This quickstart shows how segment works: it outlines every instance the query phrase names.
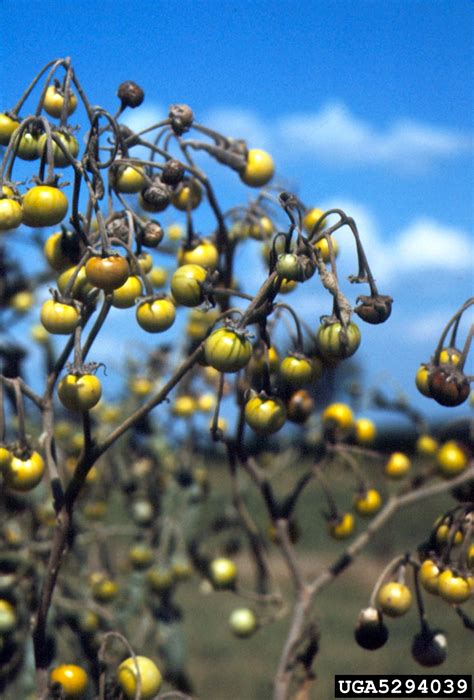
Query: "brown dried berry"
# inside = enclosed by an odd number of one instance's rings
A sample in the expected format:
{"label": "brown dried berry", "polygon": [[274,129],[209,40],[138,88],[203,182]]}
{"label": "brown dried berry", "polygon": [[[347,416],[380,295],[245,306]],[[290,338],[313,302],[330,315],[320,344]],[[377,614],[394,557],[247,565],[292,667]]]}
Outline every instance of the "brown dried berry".
{"label": "brown dried berry", "polygon": [[185,172],[183,164],[179,161],[175,159],[169,159],[165,165],[161,174],[161,179],[163,183],[173,186],[179,184],[183,180]]}
{"label": "brown dried berry", "polygon": [[140,240],[143,246],[151,248],[155,248],[159,245],[163,238],[164,234],[163,230],[160,224],[156,221],[150,220],[146,224],[141,234]]}
{"label": "brown dried berry", "polygon": [[463,373],[452,366],[444,365],[433,369],[429,374],[428,380],[430,396],[441,405],[451,407],[460,405],[468,398],[470,390],[469,382],[467,378]]}
{"label": "brown dried berry", "polygon": [[155,212],[161,212],[169,205],[170,199],[170,193],[168,187],[160,182],[160,180],[155,180],[153,185],[142,190],[141,195],[141,205],[146,211]]}
{"label": "brown dried berry", "polygon": [[170,107],[169,113],[169,117],[171,121],[171,126],[175,134],[180,135],[187,131],[192,125],[194,117],[193,112],[189,106],[184,104],[175,104]]}
{"label": "brown dried berry", "polygon": [[293,393],[289,399],[287,405],[287,416],[290,421],[299,424],[305,423],[307,421],[314,409],[314,402],[308,391],[302,389]]}
{"label": "brown dried berry", "polygon": [[354,310],[363,321],[372,324],[379,324],[385,322],[391,314],[393,301],[391,297],[384,295],[377,295],[375,296],[359,296],[357,300],[360,304]]}
{"label": "brown dried berry", "polygon": [[145,95],[143,89],[133,81],[126,81],[121,83],[118,89],[117,95],[121,101],[122,105],[122,108],[128,107],[135,108],[139,106],[143,103]]}
{"label": "brown dried berry", "polygon": [[125,214],[122,212],[118,212],[107,224],[107,232],[110,237],[114,237],[119,239],[127,243],[129,236],[129,224]]}

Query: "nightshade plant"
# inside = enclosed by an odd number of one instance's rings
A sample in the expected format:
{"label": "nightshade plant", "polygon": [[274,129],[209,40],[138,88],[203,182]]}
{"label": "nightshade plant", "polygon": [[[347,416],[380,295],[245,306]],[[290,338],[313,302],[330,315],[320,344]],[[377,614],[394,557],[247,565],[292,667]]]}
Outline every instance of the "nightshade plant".
{"label": "nightshade plant", "polygon": [[[122,122],[125,110],[139,108],[146,96],[132,80],[120,84],[116,114],[91,104],[68,58],[51,62],[42,69],[13,108],[0,115],[0,142],[5,148],[0,171],[1,288],[2,332],[35,304],[33,293],[46,283],[52,285],[31,334],[43,351],[47,375],[40,394],[23,379],[23,360],[16,344],[3,347],[4,371],[1,379],[0,448],[2,521],[0,567],[0,685],[3,691],[39,698],[150,698],[158,696],[163,676],[174,689],[162,697],[189,697],[193,689],[182,659],[163,641],[181,618],[173,596],[180,582],[196,572],[213,590],[227,589],[244,599],[230,619],[234,635],[245,639],[290,611],[289,628],[274,679],[274,700],[311,687],[320,637],[312,605],[317,594],[345,570],[373,536],[402,506],[469,483],[474,473],[466,447],[456,443],[454,459],[434,443],[439,467],[412,476],[408,456],[386,458],[372,448],[376,427],[344,404],[329,404],[320,418],[321,431],[310,462],[284,496],[249,445],[249,434],[263,440],[290,424],[304,426],[314,414],[313,386],[358,349],[363,335],[358,323],[381,324],[391,316],[392,299],[378,291],[355,221],[340,209],[307,208],[296,195],[273,186],[274,165],[270,154],[201,125],[188,105],[172,105],[166,118],[135,133]],[[372,650],[388,637],[381,615],[402,614],[412,600],[404,581],[406,567],[413,567],[422,628],[412,648],[415,659],[442,658],[440,636],[426,624],[418,582],[434,587],[427,561],[439,572],[440,595],[450,604],[463,604],[472,590],[472,501],[444,514],[419,561],[407,554],[390,565],[384,577],[394,577],[406,596],[397,608],[377,589],[358,623],[357,642]],[[308,579],[303,573],[295,548],[298,537],[297,510],[300,495],[314,481],[327,499],[327,534],[336,539],[352,538],[357,514],[368,524],[331,565]],[[127,385],[120,403],[102,400],[101,357],[93,355],[113,308],[124,314],[124,335],[133,321],[122,309],[135,308],[137,331],[166,335],[146,357],[121,358]],[[212,413],[209,434],[227,456],[231,509],[200,530],[195,527],[208,495],[208,474],[195,452],[196,432],[192,422],[197,414]],[[201,166],[201,152],[232,172],[255,193],[248,203],[222,211],[215,186]],[[235,252],[250,239],[265,258],[266,272],[253,295],[235,280]],[[282,296],[301,284],[328,294],[328,314],[308,325]],[[351,244],[333,236],[343,230],[352,236],[357,268],[349,282],[369,287],[351,303],[341,287],[336,260],[339,247]],[[28,236],[42,248],[47,268],[28,277],[14,257],[15,236]],[[235,562],[236,534],[245,541],[256,570],[255,591],[250,595],[241,587]],[[285,602],[269,566],[269,537],[283,557],[293,586],[294,604]],[[354,501],[353,511],[340,509],[331,487],[331,474],[337,462],[347,470]],[[247,507],[241,483],[245,477],[258,489],[270,524],[264,534]],[[385,465],[386,479],[403,479],[387,500],[362,467],[366,460]],[[459,394],[465,397],[464,365],[467,344],[456,367],[452,357],[447,364]],[[281,359],[275,338],[280,325],[289,323],[291,346]],[[234,428],[221,417],[222,404],[233,396],[238,409]],[[188,426],[188,433],[171,445],[165,430],[176,420]],[[167,333],[185,312],[188,316],[184,344]],[[204,236],[196,229],[197,208],[207,208],[212,222]],[[13,169],[19,160],[31,163],[28,179],[16,182]],[[439,400],[439,371],[428,367],[430,392]],[[106,520],[118,503],[128,517],[119,524]],[[114,545],[122,536],[128,543],[125,566]],[[166,228],[159,220],[172,210],[182,221]],[[463,554],[454,562],[450,552],[459,532]],[[81,133],[71,122],[79,108],[84,116]],[[281,452],[279,466],[287,469],[292,456]],[[439,346],[434,359],[446,376]],[[423,434],[425,454],[435,439]],[[453,321],[454,335],[465,305]],[[36,99],[36,109],[30,115],[26,106]],[[161,425],[153,421],[157,406]]]}

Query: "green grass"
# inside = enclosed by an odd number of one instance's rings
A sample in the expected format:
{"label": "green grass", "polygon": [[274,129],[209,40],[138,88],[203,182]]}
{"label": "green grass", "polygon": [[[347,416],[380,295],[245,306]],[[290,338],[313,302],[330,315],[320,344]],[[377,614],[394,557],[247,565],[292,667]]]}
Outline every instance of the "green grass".
{"label": "green grass", "polygon": [[[417,613],[413,608],[404,618],[387,621],[391,636],[385,647],[373,653],[360,649],[354,641],[353,630],[360,609],[367,606],[372,587],[377,577],[391,558],[408,550],[415,551],[418,544],[426,538],[436,517],[455,503],[448,494],[404,510],[378,534],[365,553],[314,601],[314,615],[321,633],[320,648],[313,667],[318,677],[310,698],[332,699],[335,674],[371,674],[468,673],[472,669],[467,650],[472,647],[472,633],[465,629],[452,608],[434,596],[425,595],[429,619],[433,627],[444,629],[448,637],[449,655],[444,665],[433,670],[421,668],[410,656],[411,637],[418,631]],[[271,683],[288,629],[289,617],[264,627],[251,639],[239,640],[232,637],[227,621],[233,607],[250,604],[230,592],[203,593],[194,581],[182,586],[178,599],[185,613],[183,625],[187,642],[188,668],[195,684],[196,696],[208,700],[263,700],[271,697]],[[297,518],[303,533],[296,550],[307,574],[315,574],[344,550],[345,544],[329,540],[321,513],[326,508],[320,492],[312,483],[298,505]],[[272,546],[270,552],[278,583],[290,608],[292,604],[292,594],[287,572],[276,547]],[[211,470],[213,489],[210,510],[217,509],[223,498],[228,498],[228,486],[224,468]],[[349,507],[351,499],[347,485],[352,483],[346,472],[337,472],[335,480],[335,495],[343,506]],[[250,488],[246,494],[246,502],[255,519],[265,528],[267,520],[262,508],[259,494]],[[251,569],[246,557],[242,554],[239,566],[243,587],[252,589]],[[286,473],[278,477],[277,491],[284,493],[295,474],[289,477]],[[358,521],[359,532],[364,526],[364,521]],[[473,614],[472,601],[467,608]]]}
{"label": "green grass", "polygon": [[[433,670],[421,668],[412,658],[410,652],[411,639],[418,630],[416,610],[411,610],[404,618],[386,621],[391,635],[385,647],[373,652],[364,651],[354,642],[353,631],[359,610],[367,605],[371,584],[384,565],[384,560],[362,558],[315,600],[314,613],[321,633],[320,648],[314,667],[318,679],[311,697],[329,699],[333,697],[334,674],[371,674],[468,673],[472,669],[468,649],[472,647],[472,634],[462,627],[453,610],[438,599],[430,596],[427,602],[428,615],[433,626],[443,628],[448,635],[449,655],[444,665]],[[186,613],[184,623],[189,663],[188,668],[195,684],[196,696],[208,700],[261,700],[271,697],[271,683],[287,630],[288,618],[266,626],[249,640],[238,640],[232,636],[227,624],[228,617],[234,607],[241,605],[241,601],[229,592],[202,594],[190,582],[181,591],[179,599]],[[286,578],[282,576],[282,583],[288,592],[288,599],[291,603]]]}

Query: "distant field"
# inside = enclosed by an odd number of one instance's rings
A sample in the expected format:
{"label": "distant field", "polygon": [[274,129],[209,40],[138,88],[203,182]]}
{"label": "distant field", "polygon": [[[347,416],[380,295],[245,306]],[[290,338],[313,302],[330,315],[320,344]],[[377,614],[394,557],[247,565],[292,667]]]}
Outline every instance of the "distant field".
{"label": "distant field", "polygon": [[[472,634],[462,626],[454,610],[433,596],[425,596],[431,626],[444,628],[448,636],[449,656],[444,665],[432,670],[422,668],[411,659],[410,650],[412,636],[417,630],[417,613],[412,609],[405,618],[388,621],[391,636],[385,647],[375,652],[367,652],[358,647],[353,638],[354,623],[361,608],[366,606],[375,580],[391,557],[415,547],[427,534],[436,516],[455,503],[448,495],[403,511],[372,544],[369,551],[362,556],[332,585],[317,598],[314,610],[321,630],[320,650],[315,663],[317,682],[311,696],[323,700],[330,700],[333,696],[334,675],[345,673],[407,673],[468,673],[472,666],[467,649],[472,648]],[[189,582],[181,588],[177,598],[185,612],[184,623],[190,674],[195,683],[196,697],[208,700],[264,700],[271,697],[271,682],[286,633],[288,618],[265,627],[249,640],[235,640],[227,628],[227,620],[232,608],[241,605],[241,600],[228,592],[201,594],[194,582]],[[317,489],[312,485],[298,507],[298,519],[303,533],[299,548],[300,557],[308,574],[315,573],[345,547],[333,542],[326,535],[324,522],[320,514],[324,507]],[[220,503],[227,488],[224,467],[211,470],[213,486],[212,502]],[[272,547],[272,562],[280,586],[288,594],[289,588],[285,570],[276,548]],[[239,567],[245,589],[252,586],[251,570],[247,561],[240,558]],[[265,523],[258,499],[249,493],[250,510],[261,522]],[[347,475],[338,473],[339,491],[347,493]],[[474,612],[472,601],[468,607]]]}

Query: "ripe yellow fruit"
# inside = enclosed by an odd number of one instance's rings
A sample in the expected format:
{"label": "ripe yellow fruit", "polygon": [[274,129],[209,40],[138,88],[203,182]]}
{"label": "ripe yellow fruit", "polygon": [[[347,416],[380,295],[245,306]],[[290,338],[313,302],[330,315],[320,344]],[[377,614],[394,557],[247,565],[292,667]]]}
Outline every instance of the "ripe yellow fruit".
{"label": "ripe yellow fruit", "polygon": [[430,559],[423,560],[423,562],[419,570],[419,580],[423,587],[429,592],[433,594],[438,594],[438,581],[440,573],[440,569],[434,561]]}
{"label": "ripe yellow fruit", "polygon": [[431,436],[427,434],[423,434],[418,437],[416,444],[416,449],[419,454],[428,455],[435,454],[438,448],[438,442]]}
{"label": "ripe yellow fruit", "polygon": [[471,592],[469,582],[467,579],[457,575],[450,570],[447,569],[438,576],[438,592],[441,597],[449,603],[460,604],[466,601],[470,598]]}
{"label": "ripe yellow fruit", "polygon": [[429,387],[429,383],[428,379],[429,373],[427,366],[424,364],[422,364],[417,371],[415,378],[416,387],[421,394],[428,398],[431,398]]}
{"label": "ripe yellow fruit", "polygon": [[9,304],[10,308],[14,310],[19,313],[27,313],[32,307],[34,303],[34,295],[30,291],[24,290],[18,292],[11,297]]}
{"label": "ripe yellow fruit", "polygon": [[[436,530],[436,540],[439,544],[443,544],[448,542],[451,536],[451,527],[449,523],[445,522],[439,525]],[[463,540],[463,536],[462,531],[458,529],[454,535],[453,544],[456,545],[461,544]]]}
{"label": "ripe yellow fruit", "polygon": [[84,697],[87,689],[88,681],[88,675],[81,667],[73,664],[63,664],[51,670],[50,679],[50,683],[58,683],[61,687],[65,700],[78,700]]}
{"label": "ripe yellow fruit", "polygon": [[385,466],[385,474],[391,478],[396,479],[401,479],[407,474],[410,469],[411,465],[410,459],[403,453],[399,452],[393,452],[390,456]]}
{"label": "ripe yellow fruit", "polygon": [[17,617],[15,609],[13,605],[9,601],[4,599],[0,599],[0,635],[4,635],[10,633],[16,628],[17,624]]}
{"label": "ripe yellow fruit", "polygon": [[374,442],[376,435],[377,430],[374,422],[369,419],[365,418],[360,418],[355,421],[355,436],[356,442],[360,445],[370,445]]}
{"label": "ripe yellow fruit", "polygon": [[148,395],[151,391],[153,387],[152,381],[146,377],[137,376],[129,380],[129,389],[134,395],[138,397],[142,397]]}
{"label": "ripe yellow fruit", "polygon": [[257,619],[254,612],[248,608],[237,608],[230,614],[229,623],[230,627],[234,635],[241,638],[246,638],[251,636],[256,630],[258,626]]}
{"label": "ripe yellow fruit", "polygon": [[181,224],[177,223],[169,225],[166,230],[167,235],[171,241],[176,241],[182,238],[184,234],[184,229]]}
{"label": "ripe yellow fruit", "polygon": [[325,425],[335,425],[344,431],[353,426],[353,413],[349,406],[343,403],[333,403],[326,407],[322,415],[322,420]]}
{"label": "ripe yellow fruit", "polygon": [[162,267],[154,266],[147,275],[150,281],[155,288],[160,288],[164,287],[167,281],[168,277],[168,273],[166,269]]}
{"label": "ripe yellow fruit", "polygon": [[136,697],[138,676],[140,679],[140,700],[151,700],[158,692],[162,683],[162,677],[158,668],[154,662],[147,657],[141,656],[129,657],[121,663],[117,671],[117,680],[127,699],[132,700]]}
{"label": "ripe yellow fruit", "polygon": [[[303,219],[303,227],[305,231],[310,235],[313,230],[316,223],[320,220],[324,213],[324,211],[317,207],[313,207],[305,212]],[[325,219],[323,219],[319,225],[317,231],[324,227],[325,223]]]}
{"label": "ripe yellow fruit", "polygon": [[378,512],[382,504],[382,499],[380,493],[375,489],[368,489],[364,494],[355,498],[354,503],[354,507],[357,513],[362,516],[370,516]]}
{"label": "ripe yellow fruit", "polygon": [[250,187],[261,187],[267,184],[272,178],[275,170],[273,161],[271,157],[266,151],[259,149],[249,149],[247,156],[247,160],[245,168],[240,174],[241,180]]}
{"label": "ripe yellow fruit", "polygon": [[[314,248],[318,250],[320,253],[324,262],[326,263],[330,261],[330,252],[328,240],[325,238],[323,238],[314,244]],[[331,236],[331,240],[334,258],[338,257],[339,250],[339,246],[335,238]]]}
{"label": "ripe yellow fruit", "polygon": [[452,477],[462,472],[467,466],[467,457],[465,452],[457,442],[453,440],[449,440],[441,446],[436,455],[436,459],[438,467],[442,475],[446,477]]}
{"label": "ripe yellow fruit", "polygon": [[234,585],[237,578],[237,568],[234,562],[228,558],[220,557],[211,561],[209,571],[211,580],[216,588],[228,588]]}
{"label": "ripe yellow fruit", "polygon": [[216,403],[216,399],[214,394],[209,393],[200,395],[197,402],[197,407],[199,411],[204,412],[208,412],[212,411],[215,407]]}
{"label": "ripe yellow fruit", "polygon": [[38,452],[34,451],[23,459],[23,458],[13,455],[11,461],[4,468],[4,481],[5,485],[14,490],[24,492],[28,491],[36,487],[40,483],[45,470],[44,460]]}
{"label": "ripe yellow fruit", "polygon": [[3,446],[0,446],[0,471],[3,471],[4,468],[9,467],[10,464],[13,458],[13,456],[10,450]]}
{"label": "ripe yellow fruit", "polygon": [[338,539],[344,539],[351,536],[354,530],[355,523],[353,515],[350,513],[346,513],[337,521],[329,521],[328,525],[329,533],[333,538]]}
{"label": "ripe yellow fruit", "polygon": [[412,600],[412,596],[409,588],[404,584],[392,581],[382,586],[379,591],[378,596],[378,602],[382,612],[391,617],[398,617],[403,615],[408,611],[411,606]]}
{"label": "ripe yellow fruit", "polygon": [[196,400],[193,396],[189,395],[183,395],[176,398],[171,410],[174,416],[181,418],[187,418],[193,415],[197,408],[197,404]]}
{"label": "ripe yellow fruit", "polygon": [[107,603],[112,601],[117,597],[119,590],[118,584],[104,575],[99,573],[92,582],[92,594],[95,600],[101,603]]}

